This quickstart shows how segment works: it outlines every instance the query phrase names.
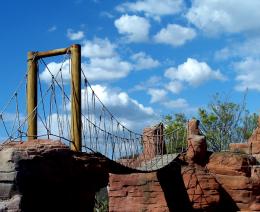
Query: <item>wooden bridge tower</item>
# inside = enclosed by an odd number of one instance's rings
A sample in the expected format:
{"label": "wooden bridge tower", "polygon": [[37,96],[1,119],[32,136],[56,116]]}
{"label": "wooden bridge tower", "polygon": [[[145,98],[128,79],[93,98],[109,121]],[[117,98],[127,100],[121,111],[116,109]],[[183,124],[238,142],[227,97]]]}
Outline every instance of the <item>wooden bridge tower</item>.
{"label": "wooden bridge tower", "polygon": [[32,140],[37,138],[37,83],[38,61],[39,59],[49,57],[66,54],[68,53],[71,54],[71,138],[72,142],[71,149],[75,151],[81,151],[82,147],[81,134],[81,76],[81,46],[78,44],[74,44],[67,48],[58,49],[42,52],[28,52],[28,73],[27,96],[27,102],[28,124],[28,133],[27,131],[28,140]]}

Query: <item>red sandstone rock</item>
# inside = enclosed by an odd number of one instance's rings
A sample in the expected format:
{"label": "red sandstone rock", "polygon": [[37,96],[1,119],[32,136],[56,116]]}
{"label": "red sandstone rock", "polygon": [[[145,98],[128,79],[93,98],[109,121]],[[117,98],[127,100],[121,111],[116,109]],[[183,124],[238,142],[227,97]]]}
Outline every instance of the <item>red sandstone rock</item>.
{"label": "red sandstone rock", "polygon": [[110,197],[125,197],[127,194],[127,192],[123,190],[110,190],[110,195],[109,193]]}
{"label": "red sandstone rock", "polygon": [[229,145],[230,151],[237,152],[241,152],[245,153],[250,154],[255,157],[259,162],[260,160],[260,118],[259,116],[258,122],[258,126],[254,131],[250,138],[249,138],[247,143],[242,143],[236,144],[238,143],[233,143]]}
{"label": "red sandstone rock", "polygon": [[[178,157],[181,160],[190,162],[187,166],[182,166],[181,173],[183,181],[189,200],[192,205],[193,209],[204,211],[216,211],[220,208],[227,211],[241,210],[244,211],[260,211],[260,168],[256,164],[255,158],[248,154],[226,152],[212,153],[206,168],[195,164],[205,162],[206,154],[206,143],[204,138],[199,136],[198,123],[194,121],[189,124],[189,147],[186,156]],[[110,211],[134,212],[137,211],[156,211],[160,212],[165,211],[169,211],[165,198],[165,191],[163,191],[155,173],[148,174],[116,175],[110,175],[110,187],[111,195],[109,199]],[[247,144],[230,144],[231,151],[250,153],[254,153],[253,156],[260,158],[260,128],[257,128]],[[230,200],[222,202],[223,197],[225,199],[228,193]],[[173,191],[177,187],[173,187],[168,189]],[[230,204],[235,206],[230,208]],[[185,211],[180,208],[179,211]],[[180,180],[177,184],[182,183]],[[167,171],[163,174],[167,175]],[[176,177],[171,180],[176,180]]]}
{"label": "red sandstone rock", "polygon": [[260,211],[260,203],[255,203],[255,202],[251,204],[249,208],[251,212],[252,211]]}
{"label": "red sandstone rock", "polygon": [[240,203],[249,204],[252,200],[252,191],[244,190],[232,190],[228,189],[226,190],[228,193],[236,203]]}
{"label": "red sandstone rock", "polygon": [[205,136],[200,135],[199,126],[199,121],[194,119],[193,119],[189,121],[188,126],[188,146],[186,154],[186,161],[190,163],[205,164],[206,162],[207,150],[207,146],[205,138]]}
{"label": "red sandstone rock", "polygon": [[188,139],[188,149],[186,155],[188,161],[193,162],[200,164],[202,164],[206,162],[207,148],[207,146],[206,141],[204,136],[196,135],[190,135]]}
{"label": "red sandstone rock", "polygon": [[260,160],[260,115],[258,121],[258,126],[254,131],[250,138],[248,139],[248,143],[250,146],[250,151],[252,152],[250,152],[259,162]]}
{"label": "red sandstone rock", "polygon": [[182,168],[182,172],[183,180],[189,196],[190,201],[192,202],[194,210],[195,209],[205,209],[212,206],[213,205],[217,205],[220,199],[220,195],[218,191],[219,189],[219,185],[213,176],[208,173],[203,167],[197,166],[191,167],[193,166],[187,166]]}
{"label": "red sandstone rock", "polygon": [[[256,198],[257,194],[260,197],[260,182],[258,174],[259,172],[258,166],[250,166],[255,163],[251,156],[233,153],[214,153],[210,160],[209,166],[211,173],[205,168],[198,165],[190,165],[182,167],[181,172],[184,185],[193,208],[197,210],[208,211],[215,210],[219,207],[224,209],[229,206],[220,204],[230,204],[228,203],[221,203],[221,196],[224,195],[220,190],[220,184],[233,200],[235,204],[240,210],[247,211],[258,211],[260,202],[260,198]],[[120,212],[151,211],[156,211],[160,212],[165,211],[169,211],[169,209],[165,199],[165,194],[158,180],[156,173],[141,174],[121,175],[110,175],[110,188],[111,194],[109,200],[110,211]],[[252,174],[249,172],[252,167]]]}
{"label": "red sandstone rock", "polygon": [[250,166],[255,165],[256,161],[252,156],[244,154],[239,153],[223,152],[216,152],[211,155],[208,162],[207,167],[209,171],[217,174],[229,175],[234,176],[236,175],[249,176],[251,175],[251,171]]}
{"label": "red sandstone rock", "polygon": [[250,154],[251,150],[250,148],[250,144],[246,143],[233,143],[229,144],[229,147],[230,151],[234,152],[238,152],[243,153]]}
{"label": "red sandstone rock", "polygon": [[256,196],[260,194],[260,176],[258,176],[258,166],[255,166],[256,160],[250,155],[238,153],[224,152],[219,153],[213,153],[210,158],[209,163],[206,165],[210,172],[214,173],[216,178],[221,185],[230,196],[240,210],[247,210],[251,211],[258,207]]}
{"label": "red sandstone rock", "polygon": [[257,138],[257,140],[253,140],[251,141],[252,149],[252,154],[260,154],[260,140],[259,135],[260,137],[260,131]]}
{"label": "red sandstone rock", "polygon": [[143,147],[144,149],[141,158],[145,160],[149,160],[153,158],[157,155],[159,155],[165,152],[165,144],[163,138],[163,124],[160,124],[153,127],[143,129]]}
{"label": "red sandstone rock", "polygon": [[258,118],[258,126],[257,127],[253,132],[251,136],[248,140],[248,143],[252,143],[254,141],[259,140],[260,128],[260,115]]}
{"label": "red sandstone rock", "polygon": [[[148,173],[144,174],[118,175],[110,174],[109,201],[109,207],[110,211],[117,211],[115,212],[126,211],[132,212],[139,211],[156,211],[160,212],[169,211],[165,198],[165,194],[161,187],[157,177],[156,173]],[[205,209],[217,204],[220,198],[218,191],[219,185],[212,175],[209,174],[203,167],[197,166],[189,166],[187,167],[183,167],[182,174],[185,186],[190,199],[195,209]]]}
{"label": "red sandstone rock", "polygon": [[159,183],[157,178],[156,173],[148,173],[144,174],[138,174],[120,175],[110,174],[109,183],[109,211],[120,212],[150,211],[164,212],[168,212],[169,210],[166,203],[162,189]]}
{"label": "red sandstone rock", "polygon": [[0,145],[0,211],[78,211],[93,211],[95,200],[95,192],[107,184],[108,174],[105,168],[107,164],[102,164],[102,159],[98,158],[92,154],[79,153],[72,151],[66,146],[59,141],[39,140],[22,143],[20,142],[13,142]]}
{"label": "red sandstone rock", "polygon": [[[251,178],[253,185],[258,186],[259,186],[259,189],[260,187],[260,166],[258,165],[254,165],[256,166],[252,166],[251,169]],[[259,195],[260,193],[260,189],[259,190]]]}
{"label": "red sandstone rock", "polygon": [[188,137],[192,135],[199,135],[199,121],[195,119],[191,119],[188,123]]}
{"label": "red sandstone rock", "polygon": [[219,174],[215,176],[218,182],[222,185],[223,185],[225,189],[229,189],[240,190],[244,189],[247,190],[252,189],[252,187],[251,178],[244,176],[237,176],[221,175]]}

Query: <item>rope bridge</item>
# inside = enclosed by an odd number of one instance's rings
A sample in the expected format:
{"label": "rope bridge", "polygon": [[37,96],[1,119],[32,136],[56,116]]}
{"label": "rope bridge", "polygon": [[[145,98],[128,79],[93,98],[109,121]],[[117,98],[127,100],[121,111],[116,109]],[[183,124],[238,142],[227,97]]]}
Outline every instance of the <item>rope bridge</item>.
{"label": "rope bridge", "polygon": [[[81,67],[80,45],[72,45],[71,47],[63,49],[52,50],[47,52],[28,52],[28,68],[26,74],[18,85],[15,91],[7,103],[0,112],[0,132],[1,140],[8,141],[20,141],[39,139],[58,139],[70,146],[74,151],[81,151],[89,153],[100,153],[108,158],[128,167],[144,171],[150,171],[159,169],[171,162],[181,152],[185,150],[187,138],[187,130],[185,126],[178,129],[168,134],[163,132],[164,128],[162,124],[149,128],[145,129],[143,134],[137,133],[129,129],[116,118],[97,95],[94,89],[91,85],[87,77],[88,72]],[[48,57],[57,56],[62,54],[60,63],[47,62]]]}

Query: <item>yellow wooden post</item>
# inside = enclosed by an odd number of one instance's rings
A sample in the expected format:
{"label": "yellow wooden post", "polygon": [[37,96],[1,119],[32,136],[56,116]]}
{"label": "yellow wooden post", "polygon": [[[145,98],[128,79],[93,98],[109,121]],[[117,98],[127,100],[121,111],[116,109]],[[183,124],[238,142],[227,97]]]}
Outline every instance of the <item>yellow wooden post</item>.
{"label": "yellow wooden post", "polygon": [[34,56],[34,52],[28,52],[28,71],[27,94],[27,104],[28,124],[28,133],[27,131],[28,140],[36,139],[37,137],[37,107],[36,109],[37,103],[37,68],[38,70],[37,64],[37,60]]}
{"label": "yellow wooden post", "polygon": [[81,46],[77,44],[73,44],[70,48],[57,49],[44,52],[38,52],[37,57],[34,57],[34,52],[28,52],[28,74],[27,97],[27,102],[28,124],[28,140],[37,139],[37,107],[36,109],[37,103],[37,70],[38,72],[37,59],[54,56],[65,54],[70,51],[71,55],[71,139],[73,143],[71,145],[71,149],[75,151],[81,151],[82,146],[81,137],[81,124],[82,126],[81,119]]}
{"label": "yellow wooden post", "polygon": [[77,44],[75,44],[70,47],[71,57],[71,134],[72,140],[71,149],[75,151],[81,151],[82,146],[81,139],[81,46]]}

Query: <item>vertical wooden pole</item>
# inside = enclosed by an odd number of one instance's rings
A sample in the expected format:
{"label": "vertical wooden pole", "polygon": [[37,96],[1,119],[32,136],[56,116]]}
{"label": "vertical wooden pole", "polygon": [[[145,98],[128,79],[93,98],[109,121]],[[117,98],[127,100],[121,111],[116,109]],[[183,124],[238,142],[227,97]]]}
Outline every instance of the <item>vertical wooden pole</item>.
{"label": "vertical wooden pole", "polygon": [[77,44],[75,44],[70,47],[71,57],[71,132],[72,140],[71,149],[75,151],[81,151],[82,146],[81,137],[81,46]]}
{"label": "vertical wooden pole", "polygon": [[38,59],[34,58],[34,52],[28,52],[28,73],[27,92],[27,104],[28,124],[28,133],[27,131],[28,140],[36,139],[37,137],[37,108],[36,110],[37,102],[37,68],[38,70],[37,64],[37,60]]}

